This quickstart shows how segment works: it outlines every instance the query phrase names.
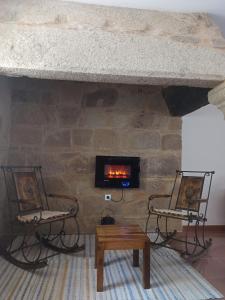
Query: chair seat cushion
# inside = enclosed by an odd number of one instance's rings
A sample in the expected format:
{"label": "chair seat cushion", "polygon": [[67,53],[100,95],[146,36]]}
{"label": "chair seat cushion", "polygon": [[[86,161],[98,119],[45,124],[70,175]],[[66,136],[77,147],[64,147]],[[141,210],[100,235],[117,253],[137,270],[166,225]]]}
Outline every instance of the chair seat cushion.
{"label": "chair seat cushion", "polygon": [[69,216],[70,214],[70,212],[55,211],[51,211],[47,210],[45,211],[37,212],[25,215],[19,216],[17,216],[18,221],[22,222],[23,223],[29,223],[35,220],[36,221],[44,220],[53,219],[64,216]]}
{"label": "chair seat cushion", "polygon": [[176,216],[181,218],[184,217],[182,218],[187,218],[191,215],[193,216],[197,216],[197,212],[191,211],[190,210],[188,215],[187,211],[183,210],[179,210],[165,209],[160,209],[152,208],[152,212],[157,214],[159,215],[172,216]]}

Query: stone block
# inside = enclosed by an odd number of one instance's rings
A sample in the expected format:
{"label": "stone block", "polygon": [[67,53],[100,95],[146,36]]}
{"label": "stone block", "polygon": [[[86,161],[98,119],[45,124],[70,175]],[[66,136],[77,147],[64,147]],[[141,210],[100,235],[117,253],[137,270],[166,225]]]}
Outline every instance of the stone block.
{"label": "stone block", "polygon": [[155,113],[143,111],[142,111],[136,115],[133,119],[132,123],[132,127],[136,128],[145,129],[155,130],[156,129],[167,129],[169,118],[169,116],[162,115]]}
{"label": "stone block", "polygon": [[87,155],[78,153],[74,153],[73,157],[69,155],[67,160],[66,155],[63,156],[63,162],[67,171],[72,172],[75,174],[88,174],[90,173],[90,169],[89,158]]}
{"label": "stone block", "polygon": [[73,127],[77,125],[78,120],[80,113],[79,109],[78,108],[64,107],[60,107],[62,108],[58,108],[57,114],[60,126],[65,127]]}
{"label": "stone block", "polygon": [[102,211],[104,214],[104,209],[106,209],[108,205],[101,197],[94,195],[89,195],[85,194],[87,195],[82,195],[82,197],[79,197],[80,201],[80,210],[82,216],[83,214],[84,218],[86,218],[90,216],[94,216],[97,217],[98,221],[100,220]]}
{"label": "stone block", "polygon": [[[68,187],[66,183],[63,178],[64,177],[58,176],[48,176],[44,178],[45,188],[46,186],[46,191],[49,193],[59,193],[64,194],[68,193]],[[61,201],[63,202],[63,198]]]}
{"label": "stone block", "polygon": [[84,106],[89,107],[110,107],[114,106],[118,98],[118,92],[116,88],[108,87],[110,88],[100,88],[93,92],[88,93],[83,95],[83,97],[82,102]]}
{"label": "stone block", "polygon": [[42,142],[42,129],[33,127],[21,126],[13,126],[11,129],[11,145],[40,145]]}
{"label": "stone block", "polygon": [[121,146],[126,149],[142,150],[153,149],[160,149],[160,136],[158,132],[152,132],[145,130],[146,131],[138,130],[129,130],[131,131],[127,131],[122,134],[121,135]]}
{"label": "stone block", "polygon": [[81,115],[80,113],[79,127],[86,128],[111,128],[109,129],[116,128],[133,128],[134,126],[133,124],[138,112],[132,111],[123,110],[112,108],[100,108],[94,107],[96,108],[89,108],[82,110]]}
{"label": "stone block", "polygon": [[147,196],[143,197],[142,198],[140,194],[139,197],[134,200],[126,199],[120,206],[119,213],[122,217],[137,216],[137,211],[139,216],[143,216],[146,215],[147,207],[147,200],[148,200]]}
{"label": "stone block", "polygon": [[169,120],[168,125],[168,129],[171,130],[175,130],[177,131],[182,129],[182,118],[180,117],[170,117]]}
{"label": "stone block", "polygon": [[92,144],[92,142],[93,130],[85,129],[74,129],[72,132],[72,144],[76,146],[86,146],[90,147]]}
{"label": "stone block", "polygon": [[94,148],[100,150],[109,149],[116,150],[119,146],[119,140],[117,132],[113,130],[107,129],[97,129],[94,131],[93,142]]}
{"label": "stone block", "polygon": [[56,131],[48,132],[45,138],[44,139],[44,146],[51,147],[70,147],[71,145],[71,134],[70,130],[64,129],[65,130],[60,130]]}
{"label": "stone block", "polygon": [[[0,117],[0,149],[3,150],[8,148],[9,138],[10,138],[9,135],[9,125],[7,124],[8,120],[6,122],[6,117],[5,115],[4,117],[4,112],[2,112],[3,115],[1,116]],[[1,107],[0,110],[1,112]]]}
{"label": "stone block", "polygon": [[32,91],[34,90],[29,90],[25,88],[23,89],[13,89],[12,92],[12,97],[11,95],[12,102],[25,103],[39,103],[40,99],[40,92],[38,90]]}
{"label": "stone block", "polygon": [[20,148],[22,153],[25,153],[26,159],[26,164],[29,165],[41,165],[41,159],[42,153],[41,149],[37,146],[38,147],[33,147],[30,149],[28,149],[24,147],[22,149]]}
{"label": "stone block", "polygon": [[2,165],[6,165],[7,163],[9,153],[8,149],[4,149],[6,150],[0,150],[0,164]]}
{"label": "stone block", "polygon": [[177,134],[168,134],[163,136],[162,137],[162,149],[165,150],[181,150],[182,145],[181,144],[181,136]]}
{"label": "stone block", "polygon": [[134,128],[134,121],[136,118],[138,114],[138,109],[137,112],[133,111],[129,111],[116,109],[117,110],[110,110],[112,111],[107,110],[105,113],[107,118],[108,118],[108,124],[110,120],[110,127],[112,128],[125,129]]}
{"label": "stone block", "polygon": [[[171,194],[173,186],[175,175],[175,173],[169,177],[166,177],[164,180],[163,178],[159,180],[158,178],[144,178],[142,181],[141,185],[143,189],[148,195],[149,196],[153,194]],[[158,202],[158,200],[155,201]]]}
{"label": "stone block", "polygon": [[140,168],[141,176],[144,177],[148,176],[148,162],[147,158],[145,158],[141,157],[140,162]]}
{"label": "stone block", "polygon": [[57,174],[57,175],[61,174],[65,172],[65,166],[62,160],[61,161],[59,155],[52,152],[45,152],[41,154],[40,160],[40,164],[42,165],[44,174]]}
{"label": "stone block", "polygon": [[60,82],[59,83],[59,88],[60,92],[59,93],[59,97],[58,102],[59,100],[59,105],[72,107],[77,108],[81,107],[81,100],[83,92],[83,90],[87,84],[87,83],[78,82],[70,81],[62,81]]}
{"label": "stone block", "polygon": [[142,110],[146,109],[148,101],[144,88],[142,86],[128,85],[118,85],[118,90],[119,96],[118,94],[118,99],[115,105],[115,108],[119,110],[132,111]]}
{"label": "stone block", "polygon": [[83,109],[81,112],[79,119],[78,126],[82,128],[87,128],[91,129],[100,128],[111,127],[112,125],[112,117],[110,113],[109,114],[105,112],[105,111],[99,108],[94,108],[92,109]]}
{"label": "stone block", "polygon": [[147,100],[148,100],[148,104],[147,108],[148,108],[150,112],[154,112],[161,115],[169,116],[169,112],[165,101],[162,95],[162,90],[160,89],[154,93],[149,94]]}
{"label": "stone block", "polygon": [[97,189],[94,188],[94,174],[88,173],[79,173],[77,172],[73,169],[66,168],[66,170],[64,174],[62,174],[63,179],[67,186],[68,186],[70,193],[76,195],[79,199],[83,199],[83,196],[88,196],[98,194]]}
{"label": "stone block", "polygon": [[[132,202],[135,203],[140,200],[140,201],[144,202],[147,201],[149,194],[148,196],[148,192],[145,192],[147,191],[143,189],[142,183],[140,184],[140,188],[136,189],[127,189],[123,191],[124,200],[123,203],[129,202],[132,203]],[[118,190],[119,193],[118,198],[122,195],[121,190]],[[142,178],[140,178],[141,180],[142,181]],[[119,210],[121,209],[119,208],[118,208]]]}
{"label": "stone block", "polygon": [[40,99],[40,103],[44,105],[54,105],[58,103],[59,102],[58,97],[59,97],[57,92],[55,91],[48,90],[44,90],[42,91],[41,92]]}
{"label": "stone block", "polygon": [[10,150],[8,154],[8,158],[7,163],[9,165],[25,165],[26,163],[26,154],[22,151],[18,149],[19,150]]}
{"label": "stone block", "polygon": [[33,104],[29,103],[30,104],[14,104],[12,108],[12,124],[31,125],[29,126],[38,125],[40,126],[45,125],[55,125],[57,121],[56,117],[56,113],[55,106]]}
{"label": "stone block", "polygon": [[148,171],[149,177],[152,176],[174,176],[176,170],[179,169],[180,169],[180,158],[176,156],[172,155],[168,155],[166,156],[153,156],[148,158]]}
{"label": "stone block", "polygon": [[58,92],[58,88],[60,84],[61,81],[35,78],[21,77],[15,77],[11,78],[12,85],[14,90],[26,90],[34,92],[37,91],[37,93],[44,91],[53,91]]}
{"label": "stone block", "polygon": [[100,224],[100,220],[99,216],[94,215],[88,216],[84,216],[80,214],[78,217],[79,225],[80,223],[81,233],[86,234],[93,234],[95,233],[96,225],[99,224]]}
{"label": "stone block", "polygon": [[98,155],[95,153],[91,153],[89,157],[90,161],[90,173],[93,174],[95,173],[95,170],[96,158],[95,154]]}
{"label": "stone block", "polygon": [[85,174],[78,173],[73,170],[67,170],[63,176],[63,179],[68,186],[69,188],[70,193],[76,195],[79,199],[83,197],[80,195],[86,194],[84,195],[89,195],[94,193],[93,186],[93,175],[90,180],[90,174],[85,173]]}

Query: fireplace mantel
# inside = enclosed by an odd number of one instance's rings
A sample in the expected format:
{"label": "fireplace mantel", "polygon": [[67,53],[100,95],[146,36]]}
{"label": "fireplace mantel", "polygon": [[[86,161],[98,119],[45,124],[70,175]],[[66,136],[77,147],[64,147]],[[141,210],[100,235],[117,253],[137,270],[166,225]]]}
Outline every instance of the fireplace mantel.
{"label": "fireplace mantel", "polygon": [[8,76],[27,76],[33,78],[53,79],[83,81],[159,85],[183,85],[209,87],[213,87],[225,79],[225,42],[218,28],[206,14],[193,13],[189,14],[160,12],[144,10],[98,6],[62,1],[26,1],[6,1],[1,4],[0,25],[0,74]]}

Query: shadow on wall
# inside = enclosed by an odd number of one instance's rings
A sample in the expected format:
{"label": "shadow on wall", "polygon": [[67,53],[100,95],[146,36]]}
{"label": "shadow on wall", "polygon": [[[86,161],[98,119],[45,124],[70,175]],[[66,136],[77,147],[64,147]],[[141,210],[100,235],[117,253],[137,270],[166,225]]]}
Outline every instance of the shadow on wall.
{"label": "shadow on wall", "polygon": [[224,39],[225,37],[225,14],[223,15],[213,14],[209,14],[217,25],[219,26],[221,31],[223,33]]}

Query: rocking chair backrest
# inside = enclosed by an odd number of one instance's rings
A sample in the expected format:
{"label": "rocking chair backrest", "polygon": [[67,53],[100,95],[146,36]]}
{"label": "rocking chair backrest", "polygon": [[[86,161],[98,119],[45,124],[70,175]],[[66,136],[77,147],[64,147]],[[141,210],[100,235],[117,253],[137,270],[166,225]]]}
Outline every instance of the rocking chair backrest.
{"label": "rocking chair backrest", "polygon": [[[180,171],[180,170],[176,172],[176,176],[173,189],[172,194],[170,205],[170,208],[175,209],[182,210],[187,210],[195,212],[199,212],[200,208],[200,202],[193,201],[195,200],[203,198],[203,192],[205,201],[206,199],[205,206],[205,213],[206,213],[209,195],[211,186],[212,176],[215,172],[193,171]],[[173,208],[171,206],[173,202]]]}
{"label": "rocking chair backrest", "polygon": [[8,197],[10,206],[17,201],[17,205],[19,213],[20,214],[26,213],[32,211],[44,210],[45,206],[48,210],[48,206],[45,189],[42,177],[41,171],[41,167],[37,166],[27,167],[21,167],[1,166],[4,175],[7,192]]}
{"label": "rocking chair backrest", "polygon": [[189,210],[199,212],[200,202],[191,204],[191,200],[200,199],[202,196],[203,187],[204,183],[204,177],[184,176],[182,176],[180,187],[179,191],[176,205],[176,209],[187,210]]}
{"label": "rocking chair backrest", "polygon": [[40,193],[35,172],[13,172],[13,175],[15,183],[16,190],[20,211],[39,210],[42,208]]}

